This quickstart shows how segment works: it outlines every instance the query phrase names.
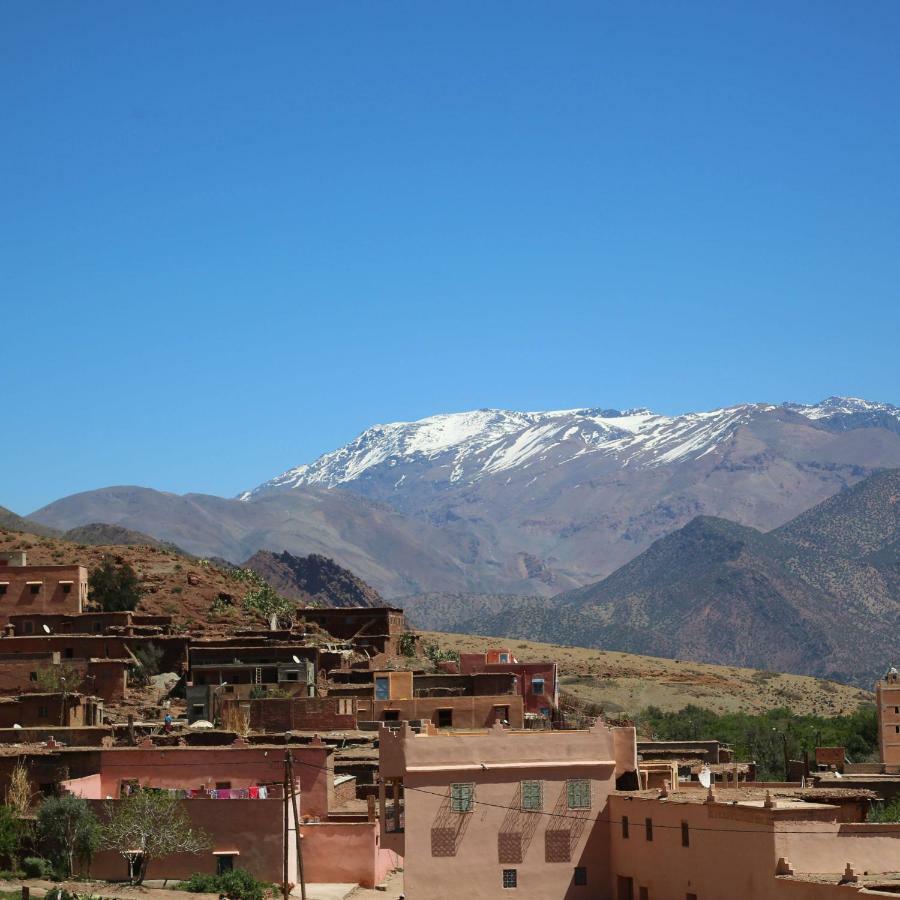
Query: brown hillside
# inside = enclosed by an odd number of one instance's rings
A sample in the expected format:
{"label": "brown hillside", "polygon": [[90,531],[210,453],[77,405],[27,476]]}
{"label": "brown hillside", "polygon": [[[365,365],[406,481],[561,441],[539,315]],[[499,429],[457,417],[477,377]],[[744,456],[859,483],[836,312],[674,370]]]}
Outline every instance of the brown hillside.
{"label": "brown hillside", "polygon": [[[97,567],[106,555],[130,564],[138,574],[144,593],[138,609],[148,613],[172,615],[177,622],[189,628],[207,624],[224,625],[240,621],[239,604],[245,589],[220,569],[169,550],[143,545],[101,545],[79,544],[57,538],[0,529],[0,551],[24,549],[28,554],[28,563],[37,565],[82,564],[91,570]],[[232,596],[236,607],[216,616],[210,616],[210,605],[221,595]]]}
{"label": "brown hillside", "polygon": [[601,705],[611,714],[633,715],[650,705],[669,711],[677,711],[691,704],[703,706],[715,713],[744,712],[753,714],[780,707],[788,707],[799,714],[830,716],[852,713],[862,705],[873,703],[873,693],[855,687],[818,678],[624,653],[503,638],[432,632],[423,632],[423,638],[434,641],[443,649],[461,652],[482,652],[489,647],[507,647],[523,661],[553,659],[559,663],[561,689],[586,702]]}

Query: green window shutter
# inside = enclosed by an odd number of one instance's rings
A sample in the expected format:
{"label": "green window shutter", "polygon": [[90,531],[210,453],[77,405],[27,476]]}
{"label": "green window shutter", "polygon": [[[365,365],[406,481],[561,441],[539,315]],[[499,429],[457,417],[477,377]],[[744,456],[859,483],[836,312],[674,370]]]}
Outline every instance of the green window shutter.
{"label": "green window shutter", "polygon": [[451,811],[458,813],[468,812],[472,811],[473,805],[474,785],[467,783],[460,784],[451,784]]}
{"label": "green window shutter", "polygon": [[569,809],[585,809],[591,807],[591,802],[590,781],[587,779],[575,779],[567,782],[567,805]]}
{"label": "green window shutter", "polygon": [[524,781],[521,785],[521,807],[525,810],[542,810],[542,785],[540,781]]}

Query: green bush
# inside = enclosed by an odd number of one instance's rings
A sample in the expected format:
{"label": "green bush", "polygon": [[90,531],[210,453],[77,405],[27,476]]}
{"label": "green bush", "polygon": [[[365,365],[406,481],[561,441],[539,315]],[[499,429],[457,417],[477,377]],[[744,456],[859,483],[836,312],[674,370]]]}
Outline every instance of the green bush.
{"label": "green bush", "polygon": [[22,862],[22,869],[26,878],[47,878],[51,876],[53,872],[53,867],[50,861],[40,857],[25,857]]}
{"label": "green bush", "polygon": [[176,888],[195,893],[219,893],[235,900],[263,900],[265,893],[272,887],[268,883],[259,881],[246,870],[234,869],[233,871],[218,875],[199,873],[193,874],[189,880],[178,884]]}
{"label": "green bush", "polygon": [[867,821],[885,823],[895,823],[900,822],[900,798],[896,798],[889,803],[879,803],[871,808],[867,817]]}

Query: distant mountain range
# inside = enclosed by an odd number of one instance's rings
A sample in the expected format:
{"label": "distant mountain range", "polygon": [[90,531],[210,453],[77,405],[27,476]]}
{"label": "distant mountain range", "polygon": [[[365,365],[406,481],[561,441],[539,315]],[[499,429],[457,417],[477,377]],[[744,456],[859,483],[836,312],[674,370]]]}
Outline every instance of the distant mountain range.
{"label": "distant mountain range", "polygon": [[421,627],[568,643],[661,656],[812,674],[868,686],[900,652],[900,469],[875,474],[767,534],[717,517],[700,516],[653,545],[602,581],[548,598],[417,597],[406,600],[407,614]]}
{"label": "distant mountain range", "polygon": [[898,511],[900,455],[900,408],[853,398],[830,398],[818,404],[750,404],[671,417],[640,410],[579,409],[537,413],[483,410],[373,427],[346,446],[230,499],[192,494],[180,496],[138,487],[112,487],[66,497],[30,515],[26,522],[67,531],[97,521],[174,543],[192,554],[238,562],[266,550],[256,560],[264,575],[286,588],[298,577],[293,557],[328,556],[389,600],[403,597],[413,619],[423,626],[539,639],[844,678],[863,684],[888,661],[896,644],[900,598]]}
{"label": "distant mountain range", "polygon": [[66,497],[34,513],[28,520],[62,529],[102,521],[152,535],[200,556],[220,556],[237,563],[261,549],[303,556],[314,553],[334,558],[389,598],[434,592],[549,596],[601,580],[661,538],[700,516],[718,516],[766,532],[880,469],[900,467],[900,408],[852,398],[831,398],[817,404],[746,404],[712,411],[665,417],[645,410],[579,409],[536,413],[490,410],[435,416],[416,422],[374,426],[344,447],[289,470],[233,500],[193,494],[179,496],[137,487],[106,488]]}

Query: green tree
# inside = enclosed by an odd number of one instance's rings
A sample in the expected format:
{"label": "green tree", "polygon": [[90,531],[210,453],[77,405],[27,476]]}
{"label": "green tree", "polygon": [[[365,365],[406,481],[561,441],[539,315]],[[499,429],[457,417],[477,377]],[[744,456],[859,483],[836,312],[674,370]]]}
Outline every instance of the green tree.
{"label": "green tree", "polygon": [[116,563],[112,558],[107,556],[102,561],[100,565],[90,573],[89,584],[89,599],[106,612],[131,611],[137,607],[142,594],[138,577],[133,568],[126,562]]}
{"label": "green tree", "polygon": [[63,663],[47,665],[38,669],[36,675],[36,683],[40,691],[48,693],[74,692],[79,690],[83,682],[83,675],[73,666]]}
{"label": "green tree", "polygon": [[37,813],[37,836],[57,870],[67,876],[73,874],[77,860],[88,862],[99,845],[100,830],[96,817],[85,800],[71,795],[59,797],[49,797],[42,802]]}
{"label": "green tree", "polygon": [[23,834],[23,827],[14,809],[7,805],[1,805],[0,810],[0,858],[4,859],[12,869],[18,869],[19,852]]}
{"label": "green tree", "polygon": [[150,860],[178,853],[200,853],[211,845],[206,833],[194,829],[181,803],[167,793],[149,789],[141,789],[126,797],[106,804],[107,822],[102,828],[102,846],[117,851],[128,863],[130,881],[135,884],[143,883]]}

